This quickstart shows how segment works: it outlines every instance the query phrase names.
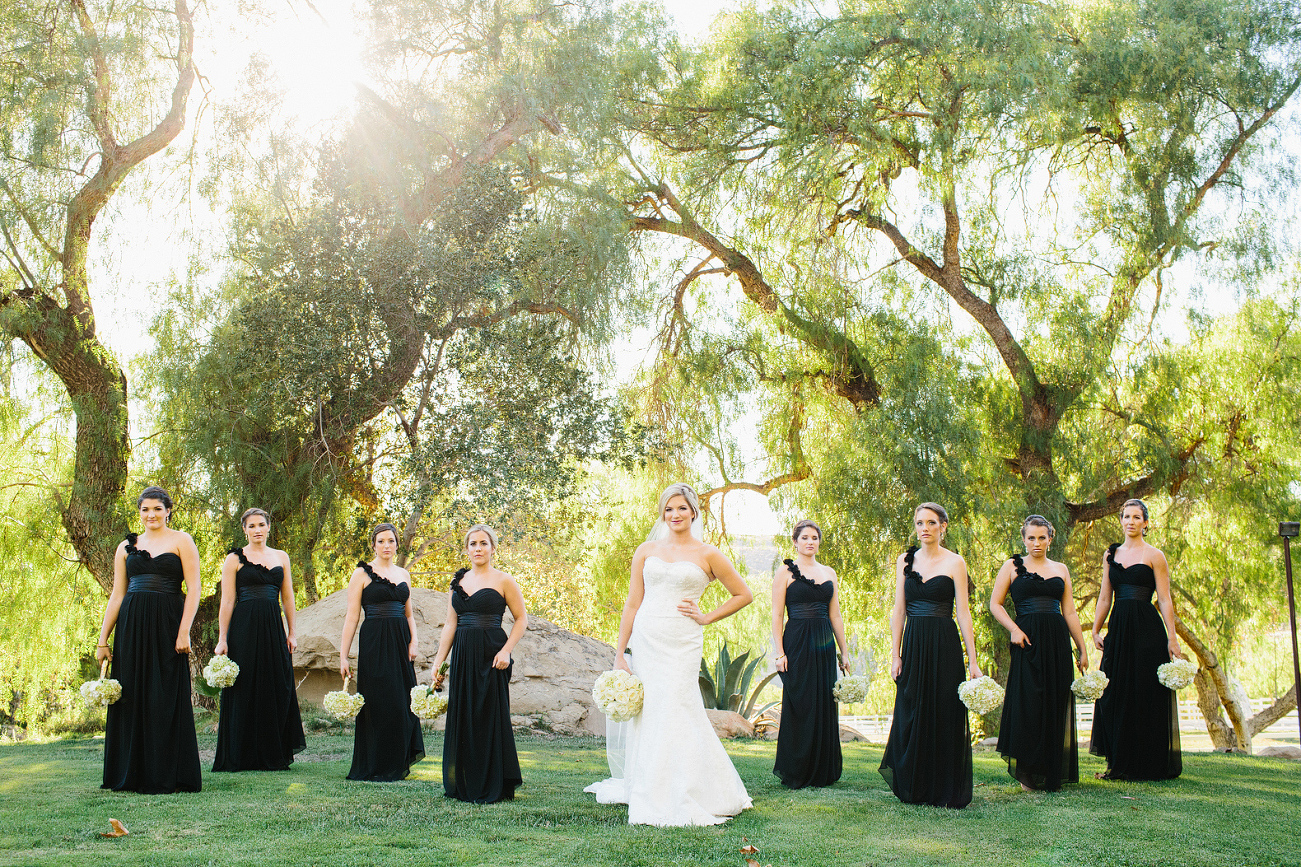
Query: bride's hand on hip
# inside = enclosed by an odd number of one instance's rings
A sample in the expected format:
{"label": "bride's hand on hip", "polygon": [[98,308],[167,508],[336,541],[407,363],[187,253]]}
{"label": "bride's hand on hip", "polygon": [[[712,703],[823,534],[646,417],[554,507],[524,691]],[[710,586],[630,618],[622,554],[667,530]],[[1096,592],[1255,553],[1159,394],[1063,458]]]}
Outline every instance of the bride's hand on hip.
{"label": "bride's hand on hip", "polygon": [[706,615],[702,613],[697,603],[691,600],[683,600],[676,606],[679,613],[691,619],[702,626],[708,623]]}

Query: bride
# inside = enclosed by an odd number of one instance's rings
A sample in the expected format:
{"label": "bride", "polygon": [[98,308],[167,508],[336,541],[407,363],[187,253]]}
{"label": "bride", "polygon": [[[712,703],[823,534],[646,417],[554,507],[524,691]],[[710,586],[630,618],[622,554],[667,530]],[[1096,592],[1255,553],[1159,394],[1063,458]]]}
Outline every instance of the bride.
{"label": "bride", "polygon": [[[622,613],[614,665],[637,675],[644,684],[643,712],[620,731],[616,723],[608,723],[607,741],[612,777],[585,788],[601,803],[628,803],[628,823],[667,826],[718,824],[752,806],[750,797],[705,714],[697,678],[703,650],[703,626],[731,615],[752,602],[752,594],[729,560],[716,548],[699,539],[700,512],[697,494],[690,486],[678,482],[665,490],[658,501],[660,518],[648,541],[639,546],[633,556],[629,594]],[[716,578],[731,596],[711,612],[703,613],[697,604],[702,592]],[[619,745],[626,735],[626,756],[619,758]]]}

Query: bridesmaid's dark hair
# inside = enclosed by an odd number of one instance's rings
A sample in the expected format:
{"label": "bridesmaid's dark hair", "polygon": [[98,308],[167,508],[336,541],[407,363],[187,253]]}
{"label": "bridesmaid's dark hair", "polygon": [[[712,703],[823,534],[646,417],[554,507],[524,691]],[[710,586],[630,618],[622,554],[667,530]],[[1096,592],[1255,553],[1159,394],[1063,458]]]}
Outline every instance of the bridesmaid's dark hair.
{"label": "bridesmaid's dark hair", "polygon": [[1045,528],[1048,532],[1050,540],[1055,539],[1055,529],[1051,523],[1043,516],[1036,514],[1032,514],[1024,520],[1021,530],[1021,534],[1024,539],[1027,528],[1032,526]]}
{"label": "bridesmaid's dark hair", "polygon": [[141,493],[137,499],[137,509],[139,509],[145,500],[158,500],[163,504],[168,513],[168,518],[173,508],[173,502],[171,498],[163,488],[156,486],[148,486]]}
{"label": "bridesmaid's dark hair", "polygon": [[822,541],[823,533],[820,527],[813,520],[805,519],[798,522],[792,530],[791,537],[793,541],[797,541],[802,530],[806,528],[812,528],[817,532],[819,540]]}
{"label": "bridesmaid's dark hair", "polygon": [[395,525],[388,522],[384,522],[375,526],[370,535],[370,543],[373,548],[379,534],[385,531],[391,531],[394,535],[395,541],[400,540],[400,535]]}
{"label": "bridesmaid's dark hair", "polygon": [[270,516],[268,512],[261,508],[254,507],[246,510],[241,517],[241,527],[246,526],[248,518],[257,515],[263,516],[269,526],[271,522]]}
{"label": "bridesmaid's dark hair", "polygon": [[949,517],[947,512],[943,507],[936,503],[927,501],[920,504],[914,509],[914,515],[923,509],[933,511],[939,518],[941,523],[949,524]]}

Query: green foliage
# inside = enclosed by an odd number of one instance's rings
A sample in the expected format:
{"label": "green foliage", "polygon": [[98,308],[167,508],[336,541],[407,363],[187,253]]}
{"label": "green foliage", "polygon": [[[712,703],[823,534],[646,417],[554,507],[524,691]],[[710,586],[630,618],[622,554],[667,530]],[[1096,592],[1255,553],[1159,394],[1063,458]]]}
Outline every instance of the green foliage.
{"label": "green foliage", "polygon": [[755,716],[777,703],[771,702],[755,710],[761,693],[777,672],[770,673],[751,689],[751,684],[764,659],[764,653],[746,662],[751,652],[747,651],[732,659],[726,640],[720,649],[712,671],[708,665],[707,660],[702,658],[699,679],[699,685],[705,706],[713,709],[735,711],[748,718]]}

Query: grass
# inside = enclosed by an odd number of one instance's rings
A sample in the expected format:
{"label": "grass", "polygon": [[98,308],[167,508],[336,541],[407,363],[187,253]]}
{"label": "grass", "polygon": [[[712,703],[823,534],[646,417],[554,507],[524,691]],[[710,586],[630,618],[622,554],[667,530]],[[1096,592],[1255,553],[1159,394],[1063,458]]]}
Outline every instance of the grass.
{"label": "grass", "polygon": [[[307,751],[288,773],[205,774],[202,793],[161,797],[100,791],[102,740],[80,739],[0,746],[0,865],[218,865],[243,864],[314,865],[705,865],[745,866],[739,848],[749,842],[759,848],[759,863],[783,867],[798,865],[1030,865],[1301,867],[1301,763],[1211,754],[1186,754],[1182,779],[1161,783],[1102,783],[1091,778],[1101,763],[1081,757],[1082,783],[1055,794],[1022,794],[995,753],[976,753],[976,789],[973,804],[963,811],[901,805],[876,773],[881,747],[863,744],[845,745],[845,777],[834,788],[786,791],[771,774],[774,744],[764,741],[736,741],[727,745],[756,807],[720,827],[672,829],[629,827],[623,808],[599,805],[581,788],[605,774],[603,743],[597,739],[518,739],[525,784],[514,802],[479,807],[445,799],[441,793],[441,735],[426,734],[427,757],[402,783],[368,784],[344,781],[350,758],[350,735],[309,734]],[[101,838],[112,816],[131,829],[127,838]],[[200,749],[213,750],[215,737],[201,734]]]}

